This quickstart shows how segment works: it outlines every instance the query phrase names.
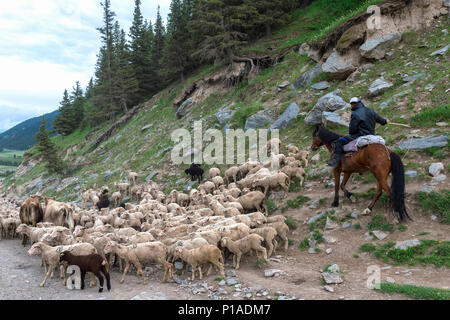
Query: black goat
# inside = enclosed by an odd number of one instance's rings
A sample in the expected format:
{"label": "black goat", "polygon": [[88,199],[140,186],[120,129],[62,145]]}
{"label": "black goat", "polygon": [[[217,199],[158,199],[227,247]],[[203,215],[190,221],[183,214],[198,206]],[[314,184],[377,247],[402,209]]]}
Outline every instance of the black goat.
{"label": "black goat", "polygon": [[100,283],[100,287],[99,292],[103,292],[104,279],[101,273],[105,276],[107,283],[107,288],[109,292],[111,289],[110,275],[107,269],[108,264],[106,260],[104,260],[102,256],[96,254],[81,256],[72,255],[69,251],[65,251],[60,254],[60,262],[66,261],[70,265],[75,265],[79,267],[81,272],[81,289],[84,290],[85,286],[85,276],[87,272],[91,272],[98,278]]}
{"label": "black goat", "polygon": [[103,208],[109,208],[110,204],[110,199],[109,201],[108,193],[103,193],[100,197],[100,199],[97,205],[98,210],[101,210]]}
{"label": "black goat", "polygon": [[195,181],[197,178],[198,180],[199,185],[203,179],[204,170],[202,169],[200,164],[192,164],[190,168],[185,170],[185,173],[189,175],[191,175],[191,181]]}

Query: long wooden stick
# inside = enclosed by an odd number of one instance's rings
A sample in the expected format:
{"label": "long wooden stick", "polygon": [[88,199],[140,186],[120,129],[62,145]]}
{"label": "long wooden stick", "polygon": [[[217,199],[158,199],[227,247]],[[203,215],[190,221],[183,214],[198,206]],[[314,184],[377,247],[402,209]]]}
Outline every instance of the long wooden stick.
{"label": "long wooden stick", "polygon": [[413,128],[409,125],[398,123],[392,122],[388,122],[388,125],[403,126],[401,127]]}

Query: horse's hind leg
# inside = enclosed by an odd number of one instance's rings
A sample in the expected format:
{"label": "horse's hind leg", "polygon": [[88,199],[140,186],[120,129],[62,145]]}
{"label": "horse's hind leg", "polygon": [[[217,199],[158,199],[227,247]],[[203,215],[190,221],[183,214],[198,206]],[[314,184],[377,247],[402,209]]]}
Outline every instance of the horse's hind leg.
{"label": "horse's hind leg", "polygon": [[345,195],[351,202],[355,203],[356,201],[355,197],[354,197],[353,193],[351,193],[346,189],[346,185],[349,179],[351,178],[352,174],[352,173],[345,172],[343,180],[341,184],[341,188]]}
{"label": "horse's hind leg", "polygon": [[339,198],[340,180],[341,172],[340,168],[338,168],[334,170],[335,184],[335,196],[333,204],[332,202],[332,207],[338,207],[339,205]]}
{"label": "horse's hind leg", "polygon": [[366,215],[371,213],[376,203],[382,195],[382,191],[384,190],[388,194],[389,198],[390,196],[391,191],[387,183],[387,175],[382,174],[382,173],[377,171],[373,173],[377,181],[377,188],[376,192],[372,201],[369,205],[367,209],[363,211],[363,215]]}

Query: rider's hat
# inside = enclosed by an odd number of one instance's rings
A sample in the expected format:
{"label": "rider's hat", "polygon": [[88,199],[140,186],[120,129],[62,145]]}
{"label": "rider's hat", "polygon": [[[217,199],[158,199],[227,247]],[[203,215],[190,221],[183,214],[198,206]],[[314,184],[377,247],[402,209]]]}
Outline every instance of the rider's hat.
{"label": "rider's hat", "polygon": [[351,105],[353,103],[359,103],[360,101],[361,100],[357,97],[353,97],[350,101]]}

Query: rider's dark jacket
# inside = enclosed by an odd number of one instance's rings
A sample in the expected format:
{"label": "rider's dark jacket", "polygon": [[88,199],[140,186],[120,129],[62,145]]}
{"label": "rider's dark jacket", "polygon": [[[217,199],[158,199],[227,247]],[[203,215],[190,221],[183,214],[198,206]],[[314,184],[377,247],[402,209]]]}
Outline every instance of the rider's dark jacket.
{"label": "rider's dark jacket", "polygon": [[375,135],[375,129],[376,123],[383,125],[387,125],[387,120],[378,115],[373,109],[365,107],[363,103],[359,102],[352,110],[353,110],[349,127],[349,137],[353,140],[358,138],[362,136],[371,135]]}

